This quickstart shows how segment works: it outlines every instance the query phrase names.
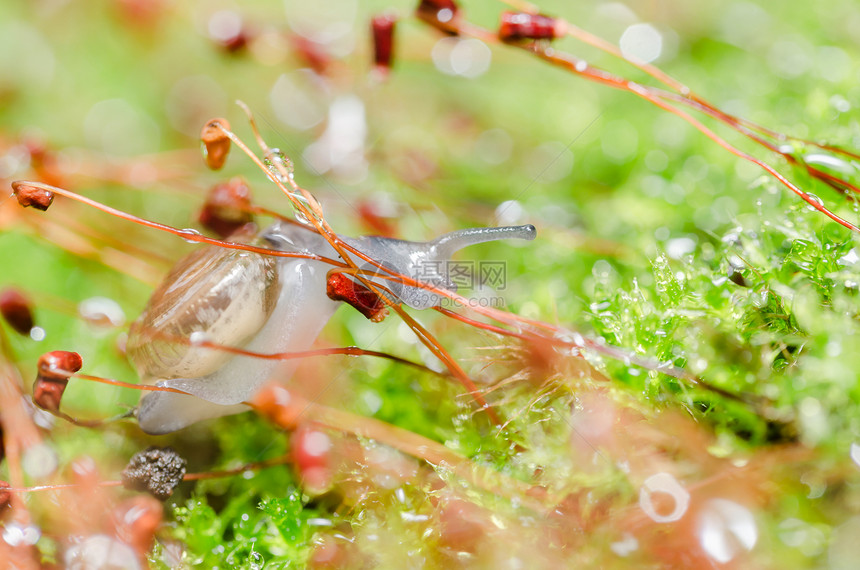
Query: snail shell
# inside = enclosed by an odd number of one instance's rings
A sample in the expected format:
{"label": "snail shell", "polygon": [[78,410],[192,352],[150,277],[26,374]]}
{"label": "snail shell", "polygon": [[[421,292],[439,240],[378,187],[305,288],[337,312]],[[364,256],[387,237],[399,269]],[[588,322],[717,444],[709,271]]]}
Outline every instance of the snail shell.
{"label": "snail shell", "polygon": [[[152,391],[142,398],[138,411],[138,422],[145,433],[160,434],[175,431],[200,420],[241,412],[248,408],[241,403],[250,399],[258,389],[278,371],[281,378],[289,378],[298,361],[280,362],[231,353],[158,338],[160,332],[190,338],[197,332],[210,342],[265,354],[308,349],[339,304],[327,298],[325,284],[328,264],[310,259],[275,257],[208,246],[183,259],[158,289],[144,312],[130,330],[129,355],[145,380],[160,386],[181,390],[191,395]],[[310,252],[333,255],[331,247],[318,235],[300,227],[277,223],[262,232],[253,243],[281,251]]]}
{"label": "snail shell", "polygon": [[[232,357],[229,353],[193,346],[195,337],[227,346],[241,346],[263,326],[275,307],[279,291],[279,277],[275,258],[216,247],[209,247],[195,251],[180,261],[153,295],[141,316],[130,328],[127,352],[142,377],[166,379],[203,376],[216,370]],[[190,339],[192,343],[179,342],[175,339]]]}

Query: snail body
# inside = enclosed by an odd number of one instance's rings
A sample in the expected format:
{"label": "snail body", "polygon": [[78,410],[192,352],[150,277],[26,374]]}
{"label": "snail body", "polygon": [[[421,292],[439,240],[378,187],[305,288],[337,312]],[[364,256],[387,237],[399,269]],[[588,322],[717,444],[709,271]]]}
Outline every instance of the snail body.
{"label": "snail body", "polygon": [[[161,434],[175,431],[200,420],[247,411],[245,404],[272,376],[278,366],[281,379],[291,376],[298,361],[284,363],[200,346],[200,341],[266,354],[308,350],[340,303],[327,298],[326,278],[330,265],[315,259],[279,257],[207,246],[180,260],[156,291],[129,333],[128,355],[144,381],[187,393],[150,392],[142,397],[137,416],[141,427],[146,433]],[[377,237],[341,238],[347,243],[401,275],[415,276],[418,267],[428,263],[434,267],[450,258],[451,253],[473,243],[509,238],[533,239],[535,232],[533,225],[510,228],[480,228],[450,233],[426,243]],[[323,237],[301,226],[278,222],[253,237],[252,244],[284,252],[308,252],[332,258],[338,255]],[[377,276],[370,279],[389,288],[395,300],[421,310],[435,306],[441,297],[422,288],[403,285]],[[443,268],[421,280],[437,287],[453,288]]]}

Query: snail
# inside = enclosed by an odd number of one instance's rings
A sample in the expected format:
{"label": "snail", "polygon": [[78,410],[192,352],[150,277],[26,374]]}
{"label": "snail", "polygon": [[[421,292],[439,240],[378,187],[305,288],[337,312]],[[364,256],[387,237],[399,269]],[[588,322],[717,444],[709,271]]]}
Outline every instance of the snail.
{"label": "snail", "polygon": [[[201,346],[202,341],[258,353],[270,353],[307,350],[340,304],[326,295],[327,263],[313,259],[270,256],[208,245],[180,260],[153,294],[146,307],[129,332],[127,354],[145,382],[179,390],[187,394],[162,391],[149,392],[142,397],[137,413],[140,427],[149,434],[165,434],[202,420],[242,412],[249,408],[241,403],[249,400],[270,378],[281,363]],[[440,288],[454,290],[445,265],[453,253],[468,245],[508,238],[535,239],[534,225],[509,227],[477,228],[455,231],[425,243],[373,236],[340,239],[393,271]],[[337,259],[337,253],[322,236],[302,226],[279,221],[247,239],[253,245],[285,252],[306,252]],[[442,298],[437,293],[380,277],[378,272],[369,281],[387,287],[394,302],[401,302],[417,310],[437,306]],[[297,363],[288,360],[278,377],[285,378],[292,374]],[[188,339],[180,343],[170,340],[178,338]]]}

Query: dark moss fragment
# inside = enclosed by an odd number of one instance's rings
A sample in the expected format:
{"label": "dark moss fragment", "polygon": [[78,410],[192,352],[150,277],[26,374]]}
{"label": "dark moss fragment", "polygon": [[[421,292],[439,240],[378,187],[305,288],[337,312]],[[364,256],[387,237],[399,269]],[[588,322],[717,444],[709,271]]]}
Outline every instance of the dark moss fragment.
{"label": "dark moss fragment", "polygon": [[121,475],[124,486],[129,489],[148,492],[157,498],[163,501],[170,497],[173,491],[183,479],[186,472],[186,462],[176,451],[169,447],[161,448],[153,446],[134,455],[131,459]]}

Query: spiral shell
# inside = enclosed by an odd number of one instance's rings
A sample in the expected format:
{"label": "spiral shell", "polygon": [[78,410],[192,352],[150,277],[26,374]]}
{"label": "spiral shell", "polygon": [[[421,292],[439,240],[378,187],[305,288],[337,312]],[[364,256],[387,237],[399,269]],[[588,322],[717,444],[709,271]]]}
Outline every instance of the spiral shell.
{"label": "spiral shell", "polygon": [[203,376],[216,370],[232,357],[230,353],[194,346],[195,340],[204,340],[226,346],[241,346],[263,326],[275,307],[279,293],[279,276],[274,258],[242,251],[229,250],[213,246],[195,251],[180,261],[154,293],[141,316],[130,328],[127,354],[144,379],[193,378]]}

